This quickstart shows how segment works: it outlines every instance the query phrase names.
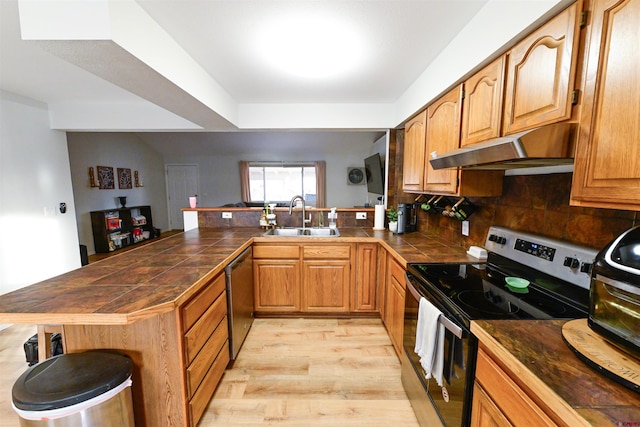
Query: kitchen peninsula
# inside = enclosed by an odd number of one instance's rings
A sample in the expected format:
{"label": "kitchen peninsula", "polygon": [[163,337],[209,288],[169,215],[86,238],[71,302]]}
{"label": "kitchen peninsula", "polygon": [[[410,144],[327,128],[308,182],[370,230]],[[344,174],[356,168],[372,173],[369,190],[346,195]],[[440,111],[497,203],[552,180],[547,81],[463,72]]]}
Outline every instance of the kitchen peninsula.
{"label": "kitchen peninsula", "polygon": [[[129,355],[135,364],[132,386],[137,426],[179,426],[196,425],[200,414],[205,408],[228,361],[222,348],[219,363],[207,361],[217,367],[201,374],[206,390],[202,397],[190,390],[193,363],[187,353],[192,342],[203,341],[203,345],[209,345],[207,337],[216,335],[215,331],[198,332],[193,340],[187,328],[195,322],[188,319],[191,303],[201,297],[219,298],[224,267],[254,241],[273,242],[269,237],[262,237],[263,229],[246,228],[196,229],[163,239],[4,295],[0,299],[0,323],[39,324],[63,325],[66,352],[77,352],[92,349],[112,349]],[[407,242],[412,240],[428,242],[430,237],[416,233],[405,238],[382,231],[358,228],[342,228],[340,243],[381,242],[394,257],[403,264],[412,259],[430,260],[429,256]],[[434,254],[456,259],[466,258],[463,249],[434,244]],[[336,242],[335,238],[314,238],[305,238],[306,242]],[[205,301],[202,318],[208,316],[211,301]],[[226,311],[222,322],[226,322]]]}
{"label": "kitchen peninsula", "polygon": [[[163,239],[2,296],[0,300],[0,323],[45,324],[63,324],[67,353],[104,348],[113,349],[129,355],[134,362],[133,391],[136,425],[195,426],[199,417],[198,411],[204,410],[226,365],[225,345],[220,352],[220,363],[212,362],[211,375],[204,373],[205,398],[190,390],[191,366],[186,355],[191,342],[186,327],[198,322],[186,320],[193,302],[207,295],[219,299],[219,285],[224,267],[247,247],[253,244],[274,243],[274,237],[262,237],[263,231],[257,228],[200,228]],[[373,231],[369,228],[340,228],[341,238],[304,238],[304,243],[376,244],[384,253],[403,267],[409,262],[457,262],[469,260],[464,248],[451,246],[437,237],[422,233],[395,235],[385,231]],[[592,408],[589,412],[610,420],[606,408]],[[640,416],[640,408],[629,408],[628,417]],[[292,243],[303,239],[278,237],[276,241]],[[584,376],[598,376],[585,367]],[[556,394],[542,398],[560,399]],[[566,363],[579,363],[577,359]]]}

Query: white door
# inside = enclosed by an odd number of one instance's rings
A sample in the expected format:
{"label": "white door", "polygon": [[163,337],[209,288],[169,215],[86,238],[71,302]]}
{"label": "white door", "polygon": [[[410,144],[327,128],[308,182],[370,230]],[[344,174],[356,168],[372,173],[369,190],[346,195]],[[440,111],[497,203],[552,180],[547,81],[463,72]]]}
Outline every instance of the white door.
{"label": "white door", "polygon": [[184,230],[184,225],[182,208],[189,207],[189,197],[198,194],[198,170],[197,165],[166,165],[167,185],[167,192],[169,212],[169,228],[172,230]]}

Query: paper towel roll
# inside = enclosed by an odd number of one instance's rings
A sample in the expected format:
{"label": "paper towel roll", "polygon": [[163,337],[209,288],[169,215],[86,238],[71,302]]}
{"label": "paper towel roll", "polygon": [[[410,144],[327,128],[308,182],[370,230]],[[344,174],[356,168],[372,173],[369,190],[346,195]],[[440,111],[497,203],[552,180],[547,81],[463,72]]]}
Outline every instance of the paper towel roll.
{"label": "paper towel roll", "polygon": [[374,229],[375,230],[384,230],[384,220],[385,212],[384,205],[378,204],[380,205],[375,205]]}

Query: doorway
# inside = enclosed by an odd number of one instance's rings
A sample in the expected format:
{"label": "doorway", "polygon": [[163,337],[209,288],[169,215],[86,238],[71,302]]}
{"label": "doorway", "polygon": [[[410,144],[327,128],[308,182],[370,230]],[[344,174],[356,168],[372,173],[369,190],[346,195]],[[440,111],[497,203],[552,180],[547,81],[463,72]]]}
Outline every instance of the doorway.
{"label": "doorway", "polygon": [[198,166],[194,164],[189,164],[185,165],[166,165],[168,207],[169,211],[169,228],[172,230],[184,230],[184,223],[182,209],[189,206],[189,197],[198,194]]}

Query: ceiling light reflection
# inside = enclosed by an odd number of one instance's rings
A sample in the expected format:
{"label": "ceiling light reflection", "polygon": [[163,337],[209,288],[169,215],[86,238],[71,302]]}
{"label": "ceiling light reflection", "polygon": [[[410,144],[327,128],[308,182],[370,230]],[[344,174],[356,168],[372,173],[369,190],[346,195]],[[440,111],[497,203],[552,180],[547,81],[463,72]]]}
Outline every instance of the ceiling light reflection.
{"label": "ceiling light reflection", "polygon": [[335,18],[330,18],[323,16],[289,15],[268,23],[259,34],[258,45],[262,56],[274,67],[300,77],[319,78],[337,76],[346,74],[361,63],[364,49],[361,36],[357,33],[353,27]]}

